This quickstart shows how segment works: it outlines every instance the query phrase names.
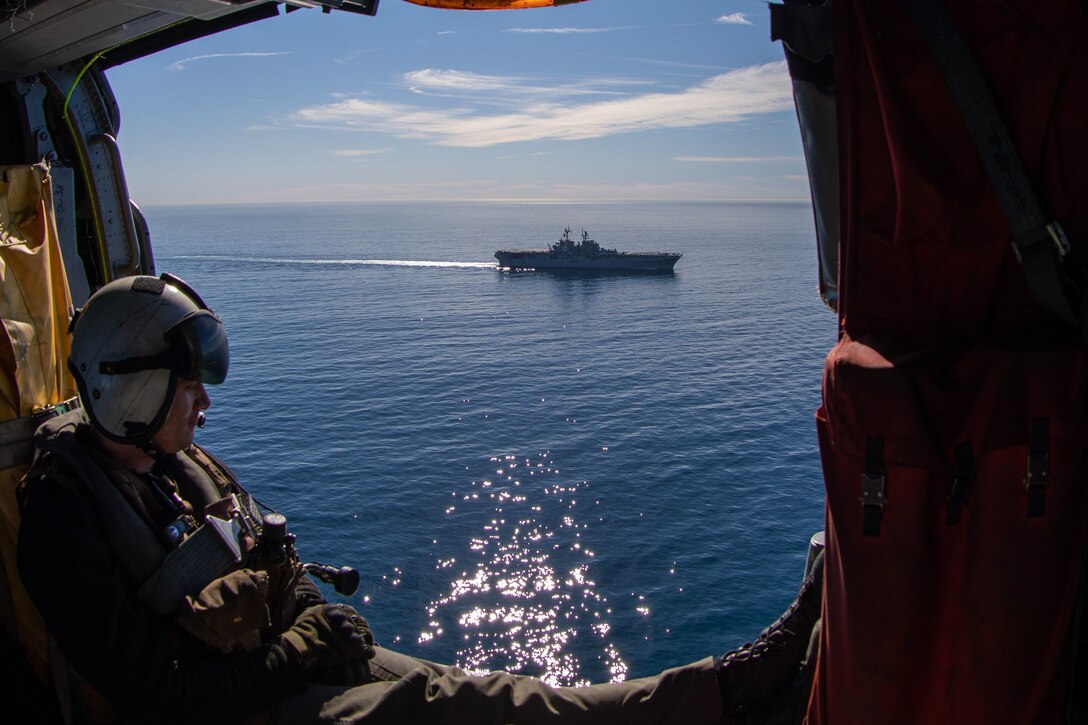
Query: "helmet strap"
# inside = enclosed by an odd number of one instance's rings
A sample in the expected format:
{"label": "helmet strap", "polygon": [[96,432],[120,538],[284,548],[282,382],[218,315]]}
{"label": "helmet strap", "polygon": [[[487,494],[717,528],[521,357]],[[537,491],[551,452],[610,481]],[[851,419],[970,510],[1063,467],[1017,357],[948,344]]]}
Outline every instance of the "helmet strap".
{"label": "helmet strap", "polygon": [[164,451],[155,444],[153,440],[148,439],[135,444],[139,449],[151,457],[155,462],[154,467],[158,468],[165,462],[168,456]]}

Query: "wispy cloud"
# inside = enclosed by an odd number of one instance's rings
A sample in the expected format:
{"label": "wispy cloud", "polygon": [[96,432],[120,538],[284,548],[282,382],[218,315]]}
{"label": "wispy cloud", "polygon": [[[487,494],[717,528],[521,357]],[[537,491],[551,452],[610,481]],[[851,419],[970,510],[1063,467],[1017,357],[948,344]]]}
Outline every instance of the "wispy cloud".
{"label": "wispy cloud", "polygon": [[723,16],[716,19],[716,23],[740,25],[753,25],[753,23],[748,19],[746,14],[741,12],[738,12]]}
{"label": "wispy cloud", "polygon": [[796,162],[803,161],[803,157],[799,156],[732,156],[728,157],[708,156],[683,156],[681,157],[674,157],[674,161],[709,163],[763,163],[786,162]]}
{"label": "wispy cloud", "polygon": [[289,55],[293,52],[239,52],[237,53],[220,53],[195,56],[177,61],[167,66],[168,69],[179,71],[184,70],[186,65],[198,61],[212,59],[246,57],[268,57]]}
{"label": "wispy cloud", "polygon": [[424,90],[492,91],[497,90],[516,90],[520,84],[517,78],[479,74],[452,70],[432,69],[422,69],[405,73],[403,77],[408,84],[410,90],[417,92]]}
{"label": "wispy cloud", "polygon": [[[508,98],[512,110],[488,113],[464,104],[449,108],[434,108],[359,98],[303,108],[293,114],[290,120],[300,125],[362,129],[449,146],[478,147],[533,140],[580,140],[633,132],[667,128],[686,128],[742,121],[758,115],[792,109],[791,88],[784,61],[732,70],[676,92],[658,92],[579,103],[557,103],[519,96]],[[449,84],[463,84],[473,80],[502,87],[504,80],[494,76],[447,75],[432,70],[425,78]]]}
{"label": "wispy cloud", "polygon": [[[554,98],[583,95],[627,95],[629,91],[612,90],[612,87],[630,87],[650,85],[650,81],[639,79],[598,78],[560,85],[542,85],[532,79],[523,77],[486,75],[460,71],[436,69],[423,69],[406,73],[402,77],[411,92],[419,94],[433,94],[451,96],[471,97],[479,94],[492,94],[499,92],[512,96],[530,96],[538,99],[545,96]],[[493,103],[497,98],[489,95],[486,99]]]}
{"label": "wispy cloud", "polygon": [[622,27],[595,28],[561,27],[545,28],[508,28],[504,32],[536,34],[588,34],[614,32],[615,31],[629,29],[635,26],[620,26]]}
{"label": "wispy cloud", "polygon": [[380,154],[384,153],[388,150],[382,149],[337,149],[331,151],[332,155],[344,158],[355,158]]}

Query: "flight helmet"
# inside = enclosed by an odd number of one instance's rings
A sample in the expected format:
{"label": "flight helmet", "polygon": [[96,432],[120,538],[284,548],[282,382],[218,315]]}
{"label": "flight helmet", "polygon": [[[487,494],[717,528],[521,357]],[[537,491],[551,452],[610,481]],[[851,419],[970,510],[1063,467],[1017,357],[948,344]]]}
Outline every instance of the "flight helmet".
{"label": "flight helmet", "polygon": [[112,281],[93,294],[73,320],[69,368],[76,380],[82,403],[95,427],[115,442],[146,445],[161,427],[171,406],[179,377],[214,385],[224,381],[229,365],[228,343],[221,320],[189,286],[178,278],[165,273],[161,277],[133,276]]}

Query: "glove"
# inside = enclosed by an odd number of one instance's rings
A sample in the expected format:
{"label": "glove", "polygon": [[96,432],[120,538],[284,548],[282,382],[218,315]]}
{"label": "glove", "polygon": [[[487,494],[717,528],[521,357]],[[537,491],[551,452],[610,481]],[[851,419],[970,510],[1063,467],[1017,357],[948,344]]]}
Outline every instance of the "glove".
{"label": "glove", "polygon": [[263,572],[241,569],[214,580],[203,589],[196,597],[188,596],[182,601],[178,614],[178,621],[181,626],[210,646],[225,652],[239,648],[252,650],[260,642],[260,630],[269,626],[269,613],[266,603],[268,592],[268,576]]}
{"label": "glove", "polygon": [[306,669],[338,665],[359,659],[368,660],[374,656],[374,640],[368,624],[352,607],[340,604],[324,604],[311,607],[303,611],[288,630],[281,635],[281,640],[294,650]]}

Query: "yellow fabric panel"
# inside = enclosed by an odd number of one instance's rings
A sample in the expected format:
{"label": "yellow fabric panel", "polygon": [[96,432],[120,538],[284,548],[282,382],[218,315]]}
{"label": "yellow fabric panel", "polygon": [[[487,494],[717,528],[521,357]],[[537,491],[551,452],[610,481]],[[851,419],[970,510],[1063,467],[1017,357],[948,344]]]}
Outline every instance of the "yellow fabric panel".
{"label": "yellow fabric panel", "polygon": [[[0,312],[8,343],[0,346],[0,360],[6,363],[0,383],[7,408],[0,408],[0,420],[29,415],[36,409],[75,396],[75,385],[66,369],[69,346],[67,328],[71,313],[71,303],[53,215],[51,186],[44,166],[0,167]],[[8,367],[14,361],[14,371]]]}
{"label": "yellow fabric panel", "polygon": [[[65,366],[70,349],[67,328],[71,312],[71,303],[57,236],[48,171],[43,165],[26,166],[0,166],[0,316],[3,322],[0,348],[0,421],[27,416],[37,409],[71,398],[76,394],[75,385]],[[39,677],[46,681],[47,653],[45,628],[19,579],[15,553],[20,519],[14,492],[27,467],[20,465],[0,471],[0,552],[7,573],[20,641]]]}

